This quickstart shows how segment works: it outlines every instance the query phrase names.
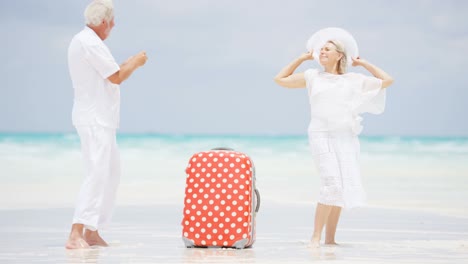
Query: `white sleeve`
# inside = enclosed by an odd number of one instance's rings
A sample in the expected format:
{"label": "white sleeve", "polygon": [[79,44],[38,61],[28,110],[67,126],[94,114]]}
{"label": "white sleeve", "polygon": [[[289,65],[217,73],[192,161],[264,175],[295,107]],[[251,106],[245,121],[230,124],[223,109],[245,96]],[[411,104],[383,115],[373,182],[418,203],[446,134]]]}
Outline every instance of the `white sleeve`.
{"label": "white sleeve", "polygon": [[86,47],[86,57],[87,61],[91,64],[103,79],[107,79],[111,75],[120,70],[119,66],[112,55],[109,50],[106,46],[98,45],[91,45]]}
{"label": "white sleeve", "polygon": [[304,72],[304,76],[306,83],[306,87],[308,91],[309,94],[311,94],[312,86],[313,86],[313,82],[314,78],[318,75],[318,70],[316,69],[309,69]]}
{"label": "white sleeve", "polygon": [[364,113],[366,112],[374,114],[379,114],[383,112],[385,108],[386,94],[385,89],[382,88],[382,80],[374,77],[367,76],[362,74],[358,74],[360,86],[357,92],[357,99],[355,103],[354,108],[355,112],[360,113]]}

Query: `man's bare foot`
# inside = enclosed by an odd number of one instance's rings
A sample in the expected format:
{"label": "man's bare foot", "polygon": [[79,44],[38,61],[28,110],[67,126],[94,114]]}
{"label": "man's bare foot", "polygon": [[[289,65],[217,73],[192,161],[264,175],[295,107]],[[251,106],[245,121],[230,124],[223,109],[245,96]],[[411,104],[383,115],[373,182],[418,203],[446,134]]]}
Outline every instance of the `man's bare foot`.
{"label": "man's bare foot", "polygon": [[100,236],[98,232],[99,231],[91,231],[87,229],[86,229],[84,234],[84,238],[85,240],[89,245],[90,246],[97,246],[108,247],[108,245]]}
{"label": "man's bare foot", "polygon": [[89,245],[83,238],[79,237],[77,238],[69,238],[65,246],[66,249],[82,249],[89,248]]}
{"label": "man's bare foot", "polygon": [[338,244],[334,241],[325,241],[325,245],[332,246],[337,246],[340,244]]}

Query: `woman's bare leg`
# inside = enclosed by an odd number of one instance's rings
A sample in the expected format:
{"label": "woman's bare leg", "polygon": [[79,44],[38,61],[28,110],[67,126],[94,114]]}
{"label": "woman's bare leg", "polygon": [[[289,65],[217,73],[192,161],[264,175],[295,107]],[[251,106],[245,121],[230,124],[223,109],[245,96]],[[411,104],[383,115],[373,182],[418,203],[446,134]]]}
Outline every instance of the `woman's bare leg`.
{"label": "woman's bare leg", "polygon": [[330,206],[318,203],[317,206],[315,216],[314,230],[311,243],[313,247],[318,247],[320,246],[321,234],[324,226],[327,222],[329,216],[331,212],[333,206]]}
{"label": "woman's bare leg", "polygon": [[340,216],[341,211],[341,207],[336,206],[332,206],[332,208],[327,220],[326,225],[326,229],[325,244],[334,245],[338,245],[335,241],[335,235]]}

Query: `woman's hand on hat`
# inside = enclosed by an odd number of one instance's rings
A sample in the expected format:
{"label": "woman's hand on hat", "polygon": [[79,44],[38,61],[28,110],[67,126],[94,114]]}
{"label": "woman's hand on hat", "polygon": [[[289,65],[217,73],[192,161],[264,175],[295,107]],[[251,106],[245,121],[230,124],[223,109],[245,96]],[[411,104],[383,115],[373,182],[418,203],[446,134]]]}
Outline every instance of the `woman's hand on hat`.
{"label": "woman's hand on hat", "polygon": [[362,60],[359,56],[355,58],[351,58],[352,60],[352,66],[356,67],[357,66],[363,66],[367,61],[363,59]]}
{"label": "woman's hand on hat", "polygon": [[311,60],[315,59],[313,57],[313,51],[309,51],[311,52],[308,52],[301,54],[299,58],[302,61]]}

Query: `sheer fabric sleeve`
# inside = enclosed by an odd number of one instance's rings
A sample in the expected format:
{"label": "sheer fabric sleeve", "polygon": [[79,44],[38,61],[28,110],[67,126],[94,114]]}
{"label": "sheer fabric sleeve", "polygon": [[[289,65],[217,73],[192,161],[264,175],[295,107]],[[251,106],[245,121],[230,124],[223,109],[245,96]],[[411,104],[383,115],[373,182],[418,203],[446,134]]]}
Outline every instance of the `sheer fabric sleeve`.
{"label": "sheer fabric sleeve", "polygon": [[356,99],[353,105],[353,109],[356,114],[365,113],[379,114],[383,112],[385,108],[386,96],[386,91],[382,87],[382,80],[377,78],[368,76],[361,74],[357,74],[358,81],[359,85],[356,91]]}

